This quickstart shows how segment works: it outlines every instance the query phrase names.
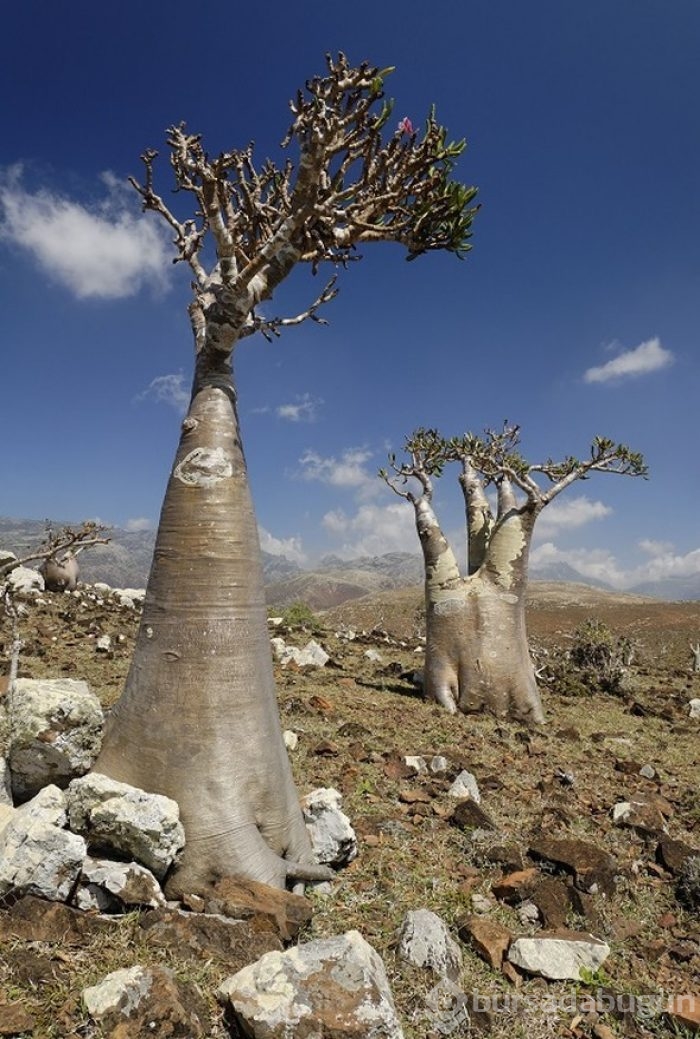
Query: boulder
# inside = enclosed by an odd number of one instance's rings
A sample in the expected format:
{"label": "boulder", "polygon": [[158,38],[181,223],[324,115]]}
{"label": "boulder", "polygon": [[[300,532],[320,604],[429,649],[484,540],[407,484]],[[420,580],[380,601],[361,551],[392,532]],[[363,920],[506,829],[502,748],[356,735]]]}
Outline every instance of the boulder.
{"label": "boulder", "polygon": [[460,948],[452,938],[444,921],[432,911],[425,909],[419,909],[407,913],[402,922],[398,935],[397,953],[399,957],[414,966],[428,968],[441,977],[456,981],[460,974],[462,963],[462,954]]}
{"label": "boulder", "polygon": [[403,1039],[385,969],[380,957],[356,930],[345,934],[300,945],[285,952],[270,952],[223,982],[218,991],[220,1000],[230,1006],[238,1026],[253,1039],[288,1039],[295,1035],[332,1036],[336,1039]]}
{"label": "boulder", "polygon": [[338,869],[349,864],[357,855],[358,850],[356,834],[347,816],[341,811],[342,795],[333,788],[317,788],[301,800],[302,811],[313,849],[319,863]]}
{"label": "boulder", "polygon": [[71,781],[67,793],[69,823],[72,829],[86,837],[93,849],[107,849],[132,858],[150,869],[160,881],[186,842],[184,830],[179,820],[179,811],[176,803],[163,795],[149,793],[98,773],[92,773]]}
{"label": "boulder", "polygon": [[47,788],[36,800],[12,812],[11,817],[0,833],[0,895],[34,894],[53,901],[66,901],[79,875],[87,849],[82,837],[60,828],[61,821],[65,821],[65,809],[58,802],[56,795],[63,795],[57,788]]}
{"label": "boulder", "polygon": [[38,571],[21,565],[14,568],[9,574],[6,579],[7,583],[14,594],[20,597],[34,597],[40,595],[45,589],[44,579]]}
{"label": "boulder", "polygon": [[18,679],[15,684],[11,710],[8,759],[14,796],[21,800],[26,800],[47,784],[67,785],[70,780],[87,772],[95,759],[100,748],[104,718],[99,701],[85,681],[68,679]]}
{"label": "boulder", "polygon": [[107,976],[98,984],[83,990],[82,997],[86,1009],[92,1018],[100,1024],[102,1033],[107,1039],[141,1039],[146,1035],[161,1039],[174,1036],[186,1036],[190,1039],[209,1036],[211,1024],[203,998],[195,987],[177,982],[171,972],[165,968],[136,966],[115,971]]}
{"label": "boulder", "polygon": [[610,948],[605,942],[588,934],[562,930],[548,933],[543,932],[535,937],[521,937],[513,941],[508,952],[508,960],[525,972],[553,980],[581,980],[581,969],[592,973],[599,969],[610,954]]}

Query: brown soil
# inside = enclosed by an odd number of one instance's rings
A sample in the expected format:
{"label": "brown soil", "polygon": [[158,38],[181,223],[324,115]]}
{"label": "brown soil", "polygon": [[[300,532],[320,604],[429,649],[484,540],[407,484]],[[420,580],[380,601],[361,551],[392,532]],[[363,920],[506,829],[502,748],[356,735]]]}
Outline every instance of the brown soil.
{"label": "brown soil", "polygon": [[[599,975],[577,985],[515,977],[526,1000],[519,1011],[497,1015],[494,1033],[503,1037],[592,1036],[605,1024],[617,1034],[661,1037],[681,1034],[661,1016],[646,1022],[630,1015],[551,1013],[546,997],[592,994],[678,995],[700,988],[700,927],[696,916],[676,901],[674,877],[656,861],[658,836],[613,825],[611,811],[615,802],[643,796],[661,806],[668,834],[699,848],[700,806],[697,796],[698,723],[688,718],[687,700],[700,696],[700,677],[690,674],[688,643],[700,634],[700,603],[669,604],[552,587],[536,590],[528,609],[532,640],[563,654],[577,625],[594,616],[635,641],[639,650],[622,696],[567,697],[549,683],[542,688],[548,725],[537,734],[487,716],[452,717],[422,700],[410,677],[422,660],[421,594],[415,588],[350,602],[325,613],[314,636],[332,656],[325,669],[277,669],[282,726],[299,734],[299,747],[291,756],[300,794],[319,786],[338,787],[359,839],[359,858],[339,874],[329,898],[313,893],[314,918],[303,940],[357,928],[384,958],[407,1039],[426,1039],[434,1025],[425,1000],[436,979],[395,959],[394,934],[407,910],[425,907],[439,914],[457,932],[457,921],[472,910],[472,894],[491,898],[490,917],[516,934],[535,933],[538,926],[521,924],[516,907],[495,901],[491,890],[506,870],[493,861],[495,846],[509,845],[532,868],[527,849],[546,836],[580,838],[613,855],[618,867],[614,895],[592,895],[583,918],[572,909],[567,924],[608,941],[613,951]],[[80,990],[118,967],[154,963],[168,965],[182,981],[195,981],[208,994],[217,1037],[227,1035],[212,993],[226,972],[219,963],[193,963],[145,945],[133,913],[105,933],[87,934],[81,948],[62,948],[60,943],[24,943],[0,935],[0,1003],[21,1004],[36,1020],[35,1037],[93,1036],[80,1003]],[[136,613],[83,595],[48,596],[22,620],[21,676],[85,678],[107,706],[116,698],[127,670],[137,622]],[[474,772],[495,831],[465,831],[451,824],[446,786],[462,767]],[[469,993],[512,995],[512,983],[465,946],[461,987]],[[401,761],[406,754],[443,755],[450,763],[447,776],[412,777]],[[312,631],[277,629],[289,643],[303,646]],[[7,623],[0,625],[0,659],[8,659],[10,639]],[[96,637],[109,633],[113,648],[107,655],[96,652]],[[654,767],[653,780],[638,775],[642,764]],[[366,657],[368,648],[380,652],[380,663]]]}

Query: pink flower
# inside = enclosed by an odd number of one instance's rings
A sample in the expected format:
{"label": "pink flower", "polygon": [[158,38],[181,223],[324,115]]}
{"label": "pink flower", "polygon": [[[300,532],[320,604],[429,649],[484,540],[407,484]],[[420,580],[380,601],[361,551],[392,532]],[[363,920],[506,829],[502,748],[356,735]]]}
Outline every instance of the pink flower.
{"label": "pink flower", "polygon": [[405,117],[399,122],[397,130],[410,136],[411,136],[415,133],[413,125],[411,121],[408,117]]}

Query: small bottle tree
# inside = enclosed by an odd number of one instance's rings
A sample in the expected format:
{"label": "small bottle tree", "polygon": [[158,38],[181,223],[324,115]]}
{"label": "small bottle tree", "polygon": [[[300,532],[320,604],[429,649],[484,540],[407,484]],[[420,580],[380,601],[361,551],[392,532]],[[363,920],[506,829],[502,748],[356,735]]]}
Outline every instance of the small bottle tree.
{"label": "small bottle tree", "polygon": [[[519,453],[520,427],[504,424],[502,431],[487,430],[482,437],[470,433],[447,440],[434,429],[418,429],[404,442],[408,461],[399,462],[390,454],[389,467],[379,473],[392,490],[412,504],[425,564],[426,620],[427,637],[424,682],[425,694],[452,712],[488,710],[537,724],[545,720],[527,642],[525,608],[529,551],[536,519],[545,507],[568,487],[595,471],[645,477],[648,472],[641,455],[602,436],[593,439],[588,459],[567,457],[561,461],[529,462]],[[459,483],[464,497],[467,540],[467,573],[464,577],[432,507],[433,481],[451,461],[459,465]],[[486,492],[490,485],[496,489],[495,509]]]}

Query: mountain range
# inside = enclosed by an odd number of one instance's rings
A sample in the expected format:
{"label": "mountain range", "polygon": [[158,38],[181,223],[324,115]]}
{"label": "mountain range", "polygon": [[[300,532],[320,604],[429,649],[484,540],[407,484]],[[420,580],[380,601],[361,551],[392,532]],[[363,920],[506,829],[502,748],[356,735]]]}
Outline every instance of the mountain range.
{"label": "mountain range", "polygon": [[[332,555],[325,556],[308,569],[287,558],[262,551],[267,603],[281,608],[297,601],[304,601],[314,610],[326,609],[365,595],[421,583],[423,578],[422,560],[418,554],[394,552],[376,556],[345,559]],[[144,587],[148,576],[155,539],[154,531],[130,531],[117,527],[109,529],[110,543],[87,551],[80,556],[81,579],[87,582],[103,581],[113,587]],[[48,522],[54,530],[71,524],[62,521],[43,521],[0,517],[0,547],[21,555],[26,554],[42,542]],[[641,583],[629,589],[631,593],[659,598],[667,601],[700,600],[700,574]],[[577,583],[603,589],[611,589],[605,582],[586,577],[567,563],[559,562],[531,569],[530,578],[535,581]]]}

